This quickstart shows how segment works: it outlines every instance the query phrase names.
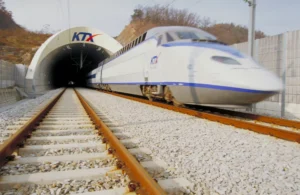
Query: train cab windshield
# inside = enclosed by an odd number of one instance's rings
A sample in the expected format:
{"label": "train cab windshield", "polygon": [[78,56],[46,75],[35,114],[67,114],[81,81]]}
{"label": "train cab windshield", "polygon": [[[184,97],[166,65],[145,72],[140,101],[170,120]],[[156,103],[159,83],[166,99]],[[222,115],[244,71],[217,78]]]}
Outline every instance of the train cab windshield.
{"label": "train cab windshield", "polygon": [[162,33],[157,35],[157,45],[159,45],[170,42],[175,41],[193,40],[213,42],[217,40],[214,36],[206,32],[198,31],[167,31],[169,32]]}
{"label": "train cab windshield", "polygon": [[157,46],[167,43],[175,41],[179,42],[190,41],[195,42],[193,41],[204,42],[218,42],[216,37],[211,34],[206,32],[199,29],[195,30],[177,29],[176,30],[172,30],[158,33],[155,35],[157,40]]}
{"label": "train cab windshield", "polygon": [[214,40],[216,39],[212,36],[208,36],[210,35],[207,33],[194,32],[190,31],[183,31],[181,32],[175,32],[175,33],[179,40],[180,39],[197,39],[210,40]]}

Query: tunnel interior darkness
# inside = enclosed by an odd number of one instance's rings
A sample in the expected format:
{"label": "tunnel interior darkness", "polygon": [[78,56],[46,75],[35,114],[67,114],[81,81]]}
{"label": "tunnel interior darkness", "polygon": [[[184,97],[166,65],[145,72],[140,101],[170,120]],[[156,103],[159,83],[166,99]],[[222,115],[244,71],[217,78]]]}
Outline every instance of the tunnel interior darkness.
{"label": "tunnel interior darkness", "polygon": [[56,50],[51,58],[50,64],[49,75],[49,81],[53,88],[56,88],[68,86],[72,81],[75,86],[85,86],[85,80],[86,76],[89,72],[97,67],[99,63],[105,59],[110,56],[110,53],[103,48],[96,45],[83,43],[75,43],[77,44],[72,44],[61,47]]}

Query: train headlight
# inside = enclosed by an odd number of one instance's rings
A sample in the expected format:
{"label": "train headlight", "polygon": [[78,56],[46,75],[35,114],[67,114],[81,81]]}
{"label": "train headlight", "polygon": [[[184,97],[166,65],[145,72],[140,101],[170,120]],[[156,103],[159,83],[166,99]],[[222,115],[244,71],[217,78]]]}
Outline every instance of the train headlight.
{"label": "train headlight", "polygon": [[212,56],[212,60],[225,64],[234,65],[241,65],[239,62],[232,58],[223,56]]}

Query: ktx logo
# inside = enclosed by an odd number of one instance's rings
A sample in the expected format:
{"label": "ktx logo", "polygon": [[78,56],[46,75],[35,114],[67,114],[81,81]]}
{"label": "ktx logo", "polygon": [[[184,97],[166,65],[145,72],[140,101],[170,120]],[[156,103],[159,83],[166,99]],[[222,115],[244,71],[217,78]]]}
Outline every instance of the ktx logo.
{"label": "ktx logo", "polygon": [[81,41],[94,42],[93,38],[96,36],[100,35],[102,34],[96,34],[92,35],[91,33],[85,32],[75,32],[73,35],[72,41]]}

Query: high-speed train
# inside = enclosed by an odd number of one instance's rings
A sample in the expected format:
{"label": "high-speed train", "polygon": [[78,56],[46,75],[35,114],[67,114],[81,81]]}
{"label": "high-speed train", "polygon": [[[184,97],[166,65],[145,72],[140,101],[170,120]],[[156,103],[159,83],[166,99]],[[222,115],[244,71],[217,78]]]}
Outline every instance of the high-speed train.
{"label": "high-speed train", "polygon": [[279,92],[282,88],[280,79],[275,75],[261,66],[250,57],[241,53],[235,49],[218,41],[216,37],[206,32],[196,28],[180,26],[164,26],[151,29],[124,47],[109,58],[99,63],[98,67],[89,73],[87,77],[87,83],[89,87],[97,88],[141,96],[145,96],[151,99],[163,99],[176,105],[185,104],[199,105],[219,107],[245,107],[263,100]]}

